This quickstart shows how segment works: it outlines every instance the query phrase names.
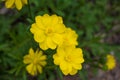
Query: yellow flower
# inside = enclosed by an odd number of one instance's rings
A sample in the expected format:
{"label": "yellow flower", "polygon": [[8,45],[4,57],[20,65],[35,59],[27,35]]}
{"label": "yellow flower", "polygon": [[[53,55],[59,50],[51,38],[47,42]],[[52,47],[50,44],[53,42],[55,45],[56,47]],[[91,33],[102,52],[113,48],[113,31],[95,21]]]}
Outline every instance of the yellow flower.
{"label": "yellow flower", "polygon": [[42,16],[36,16],[35,20],[36,22],[32,24],[32,26],[30,30],[34,35],[34,38],[36,42],[38,42],[41,49],[46,50],[49,48],[54,49],[60,44],[61,44],[63,40],[62,35],[64,33],[65,29],[66,29],[64,23],[63,25],[63,21],[62,18],[56,15],[48,16],[50,15],[46,14]]}
{"label": "yellow flower", "polygon": [[60,48],[68,48],[69,47],[78,45],[78,44],[77,40],[78,36],[75,31],[69,28],[68,27],[65,31],[65,33],[63,35],[63,43],[57,47]]}
{"label": "yellow flower", "polygon": [[23,5],[26,4],[27,4],[27,0],[5,0],[5,6],[8,8],[13,8],[14,6],[19,10],[21,10]]}
{"label": "yellow flower", "polygon": [[37,72],[42,73],[42,67],[46,65],[46,60],[45,62],[46,58],[46,55],[43,55],[42,51],[38,51],[38,49],[35,53],[32,48],[30,48],[29,53],[29,54],[24,56],[24,58],[23,62],[26,64],[28,64],[26,68],[27,71],[29,71],[27,72],[33,76],[38,74],[37,73]]}
{"label": "yellow flower", "polygon": [[116,64],[116,61],[114,56],[109,54],[107,56],[107,60],[106,64],[108,68],[108,70],[110,70],[114,68],[115,68]]}
{"label": "yellow flower", "polygon": [[57,50],[57,53],[53,55],[54,63],[55,64],[60,66],[60,68],[64,75],[69,75],[67,74],[73,75],[77,73],[77,70],[83,69],[82,68],[81,62],[82,64],[84,61],[82,51],[80,48],[70,47],[64,50],[60,49],[62,50],[58,49],[60,50]]}

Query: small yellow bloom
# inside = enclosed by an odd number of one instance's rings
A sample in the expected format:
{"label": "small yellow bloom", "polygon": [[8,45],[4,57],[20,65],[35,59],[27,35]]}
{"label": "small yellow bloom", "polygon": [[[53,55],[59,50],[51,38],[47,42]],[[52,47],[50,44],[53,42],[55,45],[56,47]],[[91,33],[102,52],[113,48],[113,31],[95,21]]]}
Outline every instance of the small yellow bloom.
{"label": "small yellow bloom", "polygon": [[46,50],[49,48],[54,49],[60,44],[61,44],[63,40],[62,35],[64,33],[65,29],[66,29],[64,23],[63,25],[63,21],[62,18],[56,15],[48,16],[50,15],[46,14],[42,16],[36,16],[35,19],[36,22],[32,24],[32,26],[30,30],[34,35],[34,38],[36,42],[38,42],[41,49]]}
{"label": "small yellow bloom", "polygon": [[63,40],[62,44],[57,47],[60,48],[65,48],[63,49],[73,46],[75,47],[77,44],[78,46],[78,44],[77,40],[78,36],[75,31],[70,28],[66,28],[65,33],[63,35]]}
{"label": "small yellow bloom", "polygon": [[5,0],[5,4],[6,8],[13,8],[14,6],[19,10],[21,10],[23,5],[26,4],[27,4],[27,0]]}
{"label": "small yellow bloom", "polygon": [[109,54],[107,56],[107,60],[106,64],[108,68],[108,70],[110,70],[114,68],[115,68],[116,64],[116,61],[114,56]]}
{"label": "small yellow bloom", "polygon": [[64,75],[69,75],[67,74],[73,75],[77,73],[77,70],[83,69],[82,68],[81,62],[82,64],[84,61],[82,52],[83,51],[79,48],[72,47],[70,48],[71,47],[67,48],[64,50],[60,49],[62,50],[58,49],[60,50],[57,50],[57,53],[53,55],[54,63],[55,64],[60,66],[60,68]]}
{"label": "small yellow bloom", "polygon": [[27,72],[33,76],[38,74],[37,73],[37,72],[42,73],[42,67],[46,65],[46,60],[45,62],[46,58],[46,55],[43,55],[42,51],[38,51],[38,49],[35,53],[32,48],[30,48],[29,53],[29,54],[24,56],[24,58],[23,62],[26,64],[28,64],[26,68],[27,71],[29,71]]}

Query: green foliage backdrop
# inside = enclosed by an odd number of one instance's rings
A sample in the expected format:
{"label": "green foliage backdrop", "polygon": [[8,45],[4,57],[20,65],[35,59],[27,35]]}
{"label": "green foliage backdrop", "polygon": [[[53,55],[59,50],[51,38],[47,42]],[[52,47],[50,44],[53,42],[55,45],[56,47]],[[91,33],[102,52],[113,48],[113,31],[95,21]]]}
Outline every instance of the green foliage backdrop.
{"label": "green foliage backdrop", "polygon": [[[85,62],[83,65],[83,70],[79,71],[78,76],[84,80],[88,80],[87,77],[87,73],[84,67],[85,65],[89,65],[95,69],[97,68],[101,68],[101,67],[97,65],[106,63],[105,62],[105,58],[104,56],[109,53],[114,53],[114,56],[115,54],[117,60],[120,61],[120,53],[119,55],[120,49],[120,36],[117,42],[115,40],[111,38],[111,41],[107,40],[108,37],[116,35],[116,36],[120,35],[120,2],[119,0],[29,0],[30,2],[30,8],[29,5],[24,6],[22,10],[18,11],[15,9],[7,9],[7,10],[3,15],[1,12],[4,7],[4,2],[0,1],[0,80],[28,80],[30,77],[27,73],[25,69],[25,64],[23,64],[23,56],[28,53],[28,51],[30,47],[34,47],[36,49],[39,45],[34,41],[33,36],[30,32],[29,30],[31,25],[34,21],[34,17],[37,15],[42,15],[46,13],[51,14],[56,14],[63,17],[64,23],[66,26],[70,27],[76,31],[79,36],[78,42],[79,42],[78,48],[79,47],[83,48],[84,59],[85,57]],[[55,80],[56,78],[52,70],[48,71],[49,68],[46,68],[44,73],[39,75],[38,74],[38,79],[41,80]],[[60,77],[62,80],[62,76],[63,76],[58,68],[55,68],[56,72],[57,70],[58,76],[56,77]],[[55,52],[53,51],[49,50],[44,52],[47,54]],[[52,54],[48,56],[48,58],[52,57]],[[114,28],[118,28],[116,29],[114,31]],[[106,67],[102,67],[103,69]],[[119,25],[118,27],[115,26]],[[47,74],[48,76],[45,75]]]}

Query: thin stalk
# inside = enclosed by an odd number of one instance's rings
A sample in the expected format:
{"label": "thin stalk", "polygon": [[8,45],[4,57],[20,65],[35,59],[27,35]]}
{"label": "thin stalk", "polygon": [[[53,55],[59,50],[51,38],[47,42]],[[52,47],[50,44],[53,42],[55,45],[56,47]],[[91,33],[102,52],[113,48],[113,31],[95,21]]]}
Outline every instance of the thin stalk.
{"label": "thin stalk", "polygon": [[32,19],[33,21],[33,17],[30,4],[30,0],[28,0],[28,8],[31,20]]}

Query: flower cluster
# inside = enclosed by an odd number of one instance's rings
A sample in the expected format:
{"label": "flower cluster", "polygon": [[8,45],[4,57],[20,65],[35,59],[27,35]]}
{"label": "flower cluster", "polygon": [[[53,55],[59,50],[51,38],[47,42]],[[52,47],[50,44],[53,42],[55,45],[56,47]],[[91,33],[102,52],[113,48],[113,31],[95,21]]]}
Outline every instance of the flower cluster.
{"label": "flower cluster", "polygon": [[69,75],[67,74],[73,75],[77,73],[77,69],[78,70],[82,69],[82,65],[81,65],[84,61],[82,51],[82,49],[78,48],[76,48],[76,44],[77,46],[78,44],[77,40],[78,36],[75,31],[70,28],[67,28],[63,23],[62,17],[55,15],[51,15],[51,16],[47,14],[42,15],[44,16],[36,16],[35,19],[35,23],[33,23],[31,28],[30,31],[34,34],[34,38],[36,42],[38,42],[41,49],[46,50],[50,48],[51,49],[57,49],[57,53],[56,53],[53,55],[54,63],[55,64],[60,66],[60,68],[62,71],[64,75]]}
{"label": "flower cluster", "polygon": [[[52,15],[44,14],[43,16],[39,16],[41,15],[35,17],[35,22],[31,25],[30,30],[30,31],[33,35],[35,41],[39,44],[39,48],[43,50],[39,51],[38,48],[35,52],[32,48],[29,49],[29,53],[23,57],[23,62],[25,66],[26,64],[26,70],[31,76],[35,76],[38,74],[43,72],[43,67],[45,67],[46,65],[45,72],[48,69],[55,68],[52,66],[51,68],[51,64],[54,65],[58,66],[63,74],[66,75],[75,75],[78,71],[82,69],[82,65],[84,61],[83,54],[83,52],[81,48],[77,48],[76,46],[78,45],[78,40],[77,42],[78,37],[77,33],[72,29],[64,25],[62,17],[55,15],[56,14]],[[98,64],[98,67],[105,69],[112,70],[116,65],[116,60],[114,56],[109,54],[110,55],[104,56],[103,58],[99,58],[90,59],[87,59],[92,61],[94,60],[99,62],[98,63],[94,62],[96,68]],[[16,8],[17,10],[21,10],[24,5],[28,4],[29,10],[31,14],[31,9],[29,0],[1,0],[4,1],[6,9],[7,8]],[[53,54],[47,54],[47,56],[43,54],[46,49],[49,52],[48,48],[49,49],[55,50],[55,53]],[[88,53],[90,51],[92,53],[97,52],[92,50],[91,49],[92,49],[97,46],[95,46],[91,47],[91,45],[87,47],[90,48],[90,50],[87,49],[87,48],[85,44],[85,46]],[[100,59],[104,59],[104,57],[106,58],[106,62],[104,63],[103,64],[103,60],[99,61],[97,60]],[[39,7],[36,3],[32,2],[32,5],[36,7],[36,8]],[[47,66],[47,61],[51,61],[52,59],[53,61],[53,63],[48,63],[48,65]],[[15,70],[18,72],[23,68],[19,67],[21,68],[17,70],[15,67],[14,71]],[[32,19],[29,19],[30,22],[33,21],[32,15],[31,16]],[[92,57],[92,56],[87,55],[89,56],[85,59]],[[36,13],[36,10],[33,11]],[[47,71],[47,75],[49,74]],[[84,33],[87,34],[89,33]],[[15,36],[14,34],[13,36]],[[47,59],[48,56],[48,60]],[[49,11],[49,8],[48,9]],[[38,11],[37,12],[38,14]],[[25,13],[26,15],[26,12]],[[10,22],[11,24],[11,21]],[[101,51],[101,48],[100,49]],[[94,57],[94,54],[93,55]]]}
{"label": "flower cluster", "polygon": [[4,0],[5,2],[6,9],[7,8],[11,8],[15,7],[19,10],[21,10],[23,5],[26,4],[27,4],[27,0]]}
{"label": "flower cluster", "polygon": [[116,64],[116,60],[115,60],[114,56],[109,54],[108,56],[107,54],[107,59],[106,64],[108,68],[108,70],[110,70],[114,68],[115,68]]}
{"label": "flower cluster", "polygon": [[37,75],[37,72],[42,73],[42,66],[43,68],[46,64],[46,60],[45,62],[46,58],[46,55],[43,55],[42,51],[38,51],[38,49],[35,53],[32,48],[30,48],[29,53],[29,54],[24,56],[24,58],[23,62],[26,64],[28,64],[28,67],[27,65],[26,69],[28,72],[29,73],[34,76],[35,75]]}

